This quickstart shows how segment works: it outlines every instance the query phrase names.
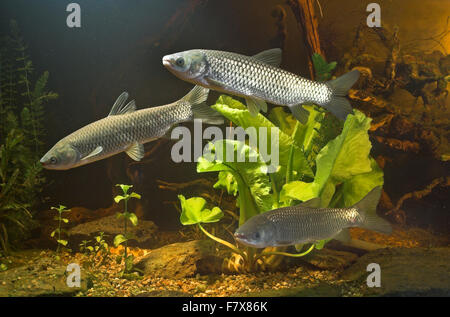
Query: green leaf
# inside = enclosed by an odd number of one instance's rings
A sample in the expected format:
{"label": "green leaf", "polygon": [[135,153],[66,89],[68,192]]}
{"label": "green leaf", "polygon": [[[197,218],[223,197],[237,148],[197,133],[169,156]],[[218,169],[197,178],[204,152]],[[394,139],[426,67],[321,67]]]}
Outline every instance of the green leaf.
{"label": "green leaf", "polygon": [[115,185],[119,187],[122,189],[124,195],[126,195],[127,194],[129,189],[133,187],[133,185],[117,184]]}
{"label": "green leaf", "polygon": [[[239,195],[238,200],[240,208],[240,224],[242,224],[254,215],[270,210],[273,204],[273,198],[270,193],[271,189],[270,181],[267,172],[267,165],[261,161],[257,152],[248,146],[241,142],[227,139],[228,140],[220,140],[213,143],[209,143],[209,148],[211,155],[207,155],[199,158],[197,166],[197,172],[212,172],[227,171],[231,173],[236,181]],[[246,159],[245,162],[238,162],[235,158],[235,153]]]}
{"label": "green leaf", "polygon": [[316,163],[317,171],[313,183],[295,182],[284,185],[280,196],[282,200],[293,199],[304,201],[317,197],[321,197],[322,206],[328,206],[334,193],[336,186],[359,174],[371,172],[371,163],[369,157],[371,146],[368,134],[371,119],[367,117],[359,111],[355,109],[355,114],[348,116],[341,134],[333,140],[328,143],[319,153],[316,158]]}
{"label": "green leaf", "polygon": [[319,240],[319,241],[315,243],[315,249],[318,249],[319,250],[323,248],[325,244],[331,240],[332,239],[325,239],[323,240]]}
{"label": "green leaf", "polygon": [[118,203],[122,200],[126,199],[126,197],[119,195],[117,195],[114,199],[115,202]]}
{"label": "green leaf", "polygon": [[61,218],[61,219],[64,223],[68,223],[69,221],[69,219],[65,218]]}
{"label": "green leaf", "polygon": [[[293,138],[275,125],[261,114],[254,116],[251,115],[247,108],[235,107],[236,101],[229,97],[220,99],[211,107],[216,110],[235,124],[245,129],[255,129],[258,146],[261,138],[266,140],[268,151],[272,146],[272,129],[278,132],[278,143],[274,146],[278,147],[279,155],[279,165],[286,166],[289,158],[290,149],[293,142]],[[299,144],[295,144],[295,148],[296,152],[295,169],[301,174],[313,177],[312,171]],[[266,128],[266,132],[264,133],[261,128]]]}
{"label": "green leaf", "polygon": [[325,81],[330,79],[331,77],[331,73],[335,68],[337,64],[336,62],[327,63],[325,59],[319,54],[318,53],[314,53],[312,57],[312,61],[314,66],[315,72],[315,76],[317,81]]}
{"label": "green leaf", "polygon": [[382,186],[384,183],[384,176],[383,172],[380,168],[375,160],[371,158],[371,172],[359,174],[355,176],[344,182],[338,191],[341,198],[336,204],[342,207],[349,207],[360,201],[363,198],[374,188],[378,186]]}
{"label": "green leaf", "polygon": [[133,198],[141,199],[141,195],[138,194],[134,192],[132,192],[129,196]]}
{"label": "green leaf", "polygon": [[125,272],[130,272],[132,270],[133,266],[134,257],[131,253],[131,255],[127,256],[127,258],[125,258]]}
{"label": "green leaf", "polygon": [[64,240],[60,239],[62,240],[57,240],[58,243],[65,246],[68,244],[68,241]]}
{"label": "green leaf", "polygon": [[132,213],[127,213],[129,214],[128,217],[127,217],[134,226],[137,226],[138,222],[138,218],[137,218],[136,214]]}
{"label": "green leaf", "polygon": [[114,243],[115,247],[117,247],[124,242],[127,241],[127,237],[126,239],[125,236],[121,234],[117,234],[119,235],[116,235],[114,239]]}
{"label": "green leaf", "polygon": [[120,219],[124,217],[125,216],[124,213],[117,212],[116,215],[116,219]]}
{"label": "green leaf", "polygon": [[226,189],[227,193],[231,195],[236,196],[238,191],[238,185],[232,173],[228,171],[220,171],[218,176],[218,180],[214,185],[213,187],[217,189],[218,188],[222,188]]}
{"label": "green leaf", "polygon": [[206,204],[205,198],[197,197],[193,197],[186,200],[183,195],[177,195],[181,202],[182,212],[180,218],[180,222],[184,225],[189,225],[201,223],[206,223],[217,222],[223,217],[223,213],[219,207],[215,207],[211,210],[204,208]]}

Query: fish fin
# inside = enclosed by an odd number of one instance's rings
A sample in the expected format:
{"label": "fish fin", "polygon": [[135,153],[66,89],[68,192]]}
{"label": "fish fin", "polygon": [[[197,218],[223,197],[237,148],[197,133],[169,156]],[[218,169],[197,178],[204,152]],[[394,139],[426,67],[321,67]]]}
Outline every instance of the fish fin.
{"label": "fish fin", "polygon": [[295,244],[294,246],[297,252],[300,252],[302,249],[304,245],[305,244]]}
{"label": "fish fin", "polygon": [[267,110],[267,105],[265,101],[261,99],[249,96],[248,96],[246,97],[245,98],[247,107],[249,111],[252,116],[256,116],[262,109],[265,113]]}
{"label": "fish fin", "polygon": [[125,105],[126,100],[128,97],[128,93],[124,91],[118,98],[111,109],[110,114],[109,112],[108,116],[119,115],[131,112],[134,112],[136,109],[135,101],[133,100],[126,104]]}
{"label": "fish fin", "polygon": [[387,221],[383,219],[376,214],[376,208],[380,199],[381,194],[382,190],[381,186],[377,186],[370,191],[365,197],[353,206],[358,212],[362,218],[362,222],[358,225],[359,227],[383,233],[389,234],[392,232],[392,228],[391,224]]}
{"label": "fish fin", "polygon": [[272,49],[266,50],[259,53],[253,56],[252,57],[257,60],[266,64],[273,65],[271,66],[279,67],[281,63],[282,59],[282,49],[278,48],[274,48]]}
{"label": "fish fin", "polygon": [[298,205],[300,207],[318,208],[320,207],[321,200],[320,197],[317,197],[303,202]]}
{"label": "fish fin", "polygon": [[209,89],[197,85],[187,94],[179,101],[185,101],[190,103],[191,104],[199,104],[204,102],[208,99]]}
{"label": "fish fin", "polygon": [[309,112],[305,109],[303,108],[302,104],[298,104],[296,105],[292,105],[288,106],[292,114],[300,123],[305,124],[307,123],[309,115]]}
{"label": "fish fin", "polygon": [[348,114],[352,114],[353,110],[349,101],[345,97],[348,93],[349,90],[355,83],[359,78],[360,72],[355,69],[337,78],[326,83],[332,91],[332,95],[330,101],[322,106],[331,112],[337,117],[342,120],[345,120]]}
{"label": "fish fin", "polygon": [[351,240],[351,237],[348,229],[344,228],[346,229],[342,229],[338,234],[333,237],[333,239],[343,242],[347,243],[348,242]]}
{"label": "fish fin", "polygon": [[217,89],[217,88],[223,90],[230,90],[229,87],[218,81],[210,78],[205,78],[205,80],[208,84],[209,85]]}
{"label": "fish fin", "polygon": [[140,161],[144,156],[145,152],[144,151],[144,147],[143,145],[138,143],[135,143],[132,145],[126,150],[126,154],[131,158],[136,161]]}
{"label": "fish fin", "polygon": [[93,151],[86,156],[81,159],[81,160],[85,160],[98,154],[102,152],[103,151],[103,147],[101,146],[97,146]]}
{"label": "fish fin", "polygon": [[108,116],[115,115],[120,108],[124,105],[129,96],[130,95],[126,92],[123,92],[116,100],[112,107]]}
{"label": "fish fin", "polygon": [[201,119],[204,123],[220,125],[224,123],[224,118],[220,113],[216,111],[206,104],[203,103],[199,104],[190,106],[193,113],[193,119]]}

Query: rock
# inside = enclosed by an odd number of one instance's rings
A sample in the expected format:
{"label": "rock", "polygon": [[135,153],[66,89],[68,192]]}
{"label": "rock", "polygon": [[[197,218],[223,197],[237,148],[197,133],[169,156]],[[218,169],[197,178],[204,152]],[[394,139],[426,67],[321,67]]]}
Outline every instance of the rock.
{"label": "rock", "polygon": [[324,248],[320,250],[315,250],[305,256],[300,258],[304,262],[306,262],[320,269],[331,270],[342,270],[349,266],[359,258],[356,254],[349,252],[333,250],[328,248]]}
{"label": "rock", "polygon": [[31,263],[18,267],[16,267],[0,273],[0,281],[2,281],[0,288],[0,297],[5,297],[16,296],[20,297],[24,296],[29,297],[52,296],[73,296],[78,292],[87,290],[87,281],[84,270],[80,267],[80,287],[69,287],[66,281],[68,276],[66,271],[67,266],[51,257],[36,257]]}
{"label": "rock", "polygon": [[[107,235],[105,239],[109,244],[112,244],[114,237],[119,234],[123,234],[124,226],[123,219],[117,219],[115,214],[111,216],[105,217],[92,221],[77,225],[68,231],[70,236],[69,241],[72,248],[77,249],[82,240],[92,240],[99,232],[103,232]],[[127,232],[134,236],[134,239],[130,239],[128,243],[129,246],[137,246],[143,248],[151,248],[156,242],[156,238],[157,226],[151,221],[139,220],[137,227],[130,224],[127,228]]]}
{"label": "rock", "polygon": [[[450,296],[450,248],[434,248],[430,249],[420,248],[389,248],[377,250],[366,254],[357,260],[355,264],[350,267],[342,274],[341,278],[345,280],[354,281],[361,284],[364,289],[364,293],[368,295],[395,296]],[[375,287],[371,288],[367,287],[366,280],[368,274],[367,265],[371,263],[376,263],[380,265],[381,271],[381,287]]]}
{"label": "rock", "polygon": [[217,252],[215,247],[215,243],[211,240],[194,240],[194,241],[175,243],[153,250],[147,255],[134,265],[146,274],[155,274],[162,277],[175,279],[194,276],[197,274],[220,273],[223,259],[217,256]]}

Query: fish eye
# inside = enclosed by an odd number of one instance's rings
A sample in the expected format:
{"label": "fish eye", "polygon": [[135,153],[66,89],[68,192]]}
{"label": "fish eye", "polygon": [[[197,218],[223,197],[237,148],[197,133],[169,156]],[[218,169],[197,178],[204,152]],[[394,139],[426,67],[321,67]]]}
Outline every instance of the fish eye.
{"label": "fish eye", "polygon": [[53,157],[50,158],[50,163],[52,164],[56,164],[57,162],[57,158],[53,156]]}
{"label": "fish eye", "polygon": [[260,239],[260,233],[259,232],[255,232],[254,235],[254,239]]}
{"label": "fish eye", "polygon": [[177,66],[181,67],[184,66],[185,62],[184,58],[183,57],[179,57],[175,62]]}

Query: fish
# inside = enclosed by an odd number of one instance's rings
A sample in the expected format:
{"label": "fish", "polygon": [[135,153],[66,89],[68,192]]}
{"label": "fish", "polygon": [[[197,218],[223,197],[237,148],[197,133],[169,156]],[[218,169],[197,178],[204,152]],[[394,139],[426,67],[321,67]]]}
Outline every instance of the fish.
{"label": "fish", "polygon": [[248,110],[254,117],[261,111],[267,112],[267,102],[277,105],[288,107],[295,118],[304,125],[308,121],[309,112],[301,106],[306,103],[314,103],[328,110],[341,120],[345,120],[348,114],[352,114],[353,110],[346,96],[349,90],[359,78],[360,74],[358,70],[353,70],[335,79],[325,82],[319,82],[307,79],[280,68],[282,49],[274,48],[252,56],[247,56],[234,53],[215,50],[195,49],[176,53],[164,56],[162,60],[163,65],[172,73],[179,78],[185,81],[224,93],[228,93],[245,98]]}
{"label": "fish", "polygon": [[202,119],[204,123],[215,124],[223,124],[224,120],[223,116],[205,104],[209,90],[203,87],[196,86],[189,93],[179,100],[170,104],[138,110],[136,110],[135,100],[126,103],[129,94],[125,91],[117,98],[108,116],[104,118],[89,124],[70,134],[59,141],[41,158],[40,162],[45,169],[60,170],[66,170],[110,157],[119,153],[124,152],[135,161],[140,161],[144,156],[144,144],[165,136],[171,129],[176,124],[197,119]]}
{"label": "fish", "polygon": [[389,222],[376,215],[376,208],[380,198],[382,188],[379,186],[374,188],[359,202],[348,208],[320,208],[320,198],[315,198],[304,202],[296,206],[278,208],[252,217],[236,230],[234,236],[237,241],[247,246],[258,248],[286,246],[311,243],[326,239],[336,239],[342,241],[351,241],[347,228],[358,227],[388,234],[392,233],[392,228]]}

